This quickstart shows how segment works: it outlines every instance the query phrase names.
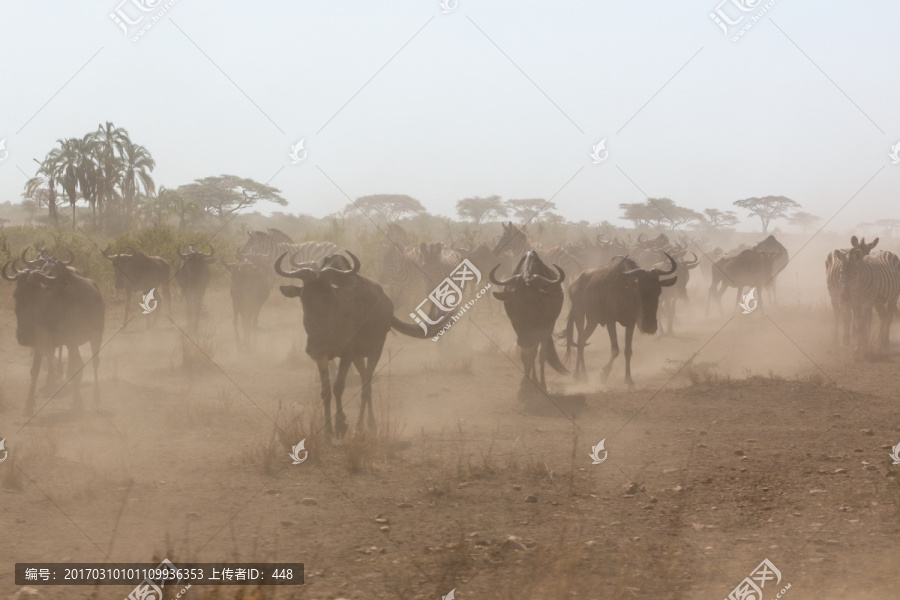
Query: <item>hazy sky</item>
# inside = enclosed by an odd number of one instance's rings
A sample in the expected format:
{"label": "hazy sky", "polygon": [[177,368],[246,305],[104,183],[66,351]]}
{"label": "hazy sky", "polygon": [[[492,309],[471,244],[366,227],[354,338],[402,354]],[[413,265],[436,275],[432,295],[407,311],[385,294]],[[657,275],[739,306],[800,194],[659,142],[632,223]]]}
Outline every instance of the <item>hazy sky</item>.
{"label": "hazy sky", "polygon": [[[695,209],[729,209],[734,199],[783,194],[802,203],[805,209],[828,219],[850,201],[828,229],[845,231],[859,222],[900,216],[896,203],[900,165],[892,165],[888,152],[900,139],[900,62],[896,34],[900,3],[777,2],[735,43],[729,38],[768,3],[744,14],[729,0],[720,9],[731,19],[746,15],[727,37],[710,17],[717,0],[567,2],[458,0],[456,9],[444,15],[437,0],[210,2],[179,0],[135,43],[130,39],[166,2],[145,14],[130,0],[80,2],[5,0],[0,5],[0,36],[5,53],[0,65],[0,139],[6,138],[8,158],[0,164],[0,200],[18,200],[26,178],[58,138],[83,134],[110,119],[156,157],[156,183],[173,188],[199,177],[227,173],[269,181],[290,201],[289,211],[323,216],[340,209],[352,198],[374,193],[408,193],[434,213],[453,215],[455,202],[465,196],[498,194],[505,198],[551,198],[569,220],[615,220],[621,203],[662,195]],[[108,16],[118,8],[131,19],[147,15],[126,34]],[[590,147],[606,137],[607,161],[593,165]],[[293,165],[287,153],[303,137],[307,160]]]}

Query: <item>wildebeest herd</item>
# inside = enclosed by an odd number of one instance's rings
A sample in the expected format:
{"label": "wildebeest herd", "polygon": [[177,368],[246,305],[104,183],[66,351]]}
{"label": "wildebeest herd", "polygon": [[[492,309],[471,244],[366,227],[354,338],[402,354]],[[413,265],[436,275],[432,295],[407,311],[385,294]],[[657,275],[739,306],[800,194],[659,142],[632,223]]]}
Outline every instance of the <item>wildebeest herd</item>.
{"label": "wildebeest herd", "polygon": [[[236,252],[237,263],[221,262],[230,273],[235,341],[243,348],[252,349],[256,343],[259,315],[279,275],[303,284],[279,286],[283,296],[301,299],[307,353],[318,365],[327,434],[342,437],[348,431],[342,401],[348,369],[355,365],[363,384],[358,426],[363,426],[368,406],[368,425],[373,427],[372,380],[389,330],[417,338],[432,337],[449,316],[443,313],[427,331],[397,318],[394,311],[410,299],[423,298],[465,258],[488,276],[515,332],[523,366],[523,383],[546,391],[545,364],[561,374],[569,373],[554,345],[565,344],[567,357],[575,349],[575,377],[586,376],[584,349],[598,325],[607,328],[612,352],[601,374],[607,377],[619,352],[617,324],[625,329],[625,382],[631,387],[632,345],[635,329],[650,335],[659,329],[657,312],[666,319],[665,332],[672,333],[678,304],[687,302],[687,284],[693,269],[700,266],[708,282],[706,312],[714,299],[721,311],[721,295],[734,286],[739,302],[746,287],[759,289],[759,301],[775,302],[775,278],[789,262],[788,250],[771,235],[755,245],[725,252],[702,241],[675,241],[666,236],[585,240],[547,248],[528,242],[526,229],[506,222],[497,243],[456,249],[437,242],[406,245],[394,241],[385,245],[379,281],[361,274],[361,261],[352,253],[341,254],[335,244],[324,242],[295,243],[280,230],[254,231]],[[80,403],[79,385],[84,364],[78,347],[91,343],[94,398],[99,401],[99,353],[105,325],[105,302],[96,283],[77,272],[71,253],[65,261],[40,249],[32,260],[26,247],[18,257],[5,263],[0,274],[14,286],[17,343],[33,349],[31,380],[24,413],[32,414],[40,367],[46,359],[48,383],[61,378],[62,346],[68,350],[67,377],[73,380],[76,406]],[[889,251],[873,251],[879,240],[867,243],[853,235],[850,248],[833,250],[826,259],[826,280],[834,312],[834,337],[842,327],[844,345],[855,344],[859,357],[868,359],[887,349],[891,321],[900,292],[900,259]],[[169,283],[174,277],[184,299],[188,334],[197,332],[215,253],[191,244],[182,252],[175,271],[166,260],[129,247],[130,253],[104,254],[114,268],[116,288],[125,291],[124,325],[128,323],[133,293],[158,292],[161,305],[172,304]],[[880,326],[876,345],[868,342],[873,312],[879,314]],[[554,332],[566,300],[569,307],[563,330]],[[328,366],[338,358],[337,373],[332,384]],[[331,397],[336,404],[332,422]]]}

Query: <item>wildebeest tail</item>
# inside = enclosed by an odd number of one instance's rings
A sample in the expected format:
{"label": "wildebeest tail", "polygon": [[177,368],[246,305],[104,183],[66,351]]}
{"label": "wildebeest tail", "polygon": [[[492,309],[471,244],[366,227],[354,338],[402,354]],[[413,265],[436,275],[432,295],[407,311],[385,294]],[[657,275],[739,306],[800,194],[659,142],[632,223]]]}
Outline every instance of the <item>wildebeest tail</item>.
{"label": "wildebeest tail", "polygon": [[541,352],[543,355],[543,359],[557,372],[561,374],[568,374],[569,372],[560,360],[553,339],[556,334],[550,333],[541,345]]}
{"label": "wildebeest tail", "polygon": [[[565,340],[566,350],[563,360],[567,365],[570,359],[571,348],[575,345],[573,340],[575,316],[574,303],[570,308],[565,329],[564,330],[553,333],[553,338],[561,341]],[[554,355],[556,354],[554,349]]]}

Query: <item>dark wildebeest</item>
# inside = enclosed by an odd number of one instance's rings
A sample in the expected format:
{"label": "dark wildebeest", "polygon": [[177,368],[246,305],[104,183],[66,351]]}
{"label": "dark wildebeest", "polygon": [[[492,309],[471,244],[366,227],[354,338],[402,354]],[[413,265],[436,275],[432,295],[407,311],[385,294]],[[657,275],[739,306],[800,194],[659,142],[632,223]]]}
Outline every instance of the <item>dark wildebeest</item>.
{"label": "dark wildebeest", "polygon": [[711,282],[708,290],[706,310],[708,316],[710,301],[712,297],[716,297],[719,313],[722,315],[721,298],[728,287],[734,287],[738,290],[736,304],[741,303],[743,287],[751,287],[760,290],[757,300],[758,306],[762,306],[762,290],[771,281],[773,274],[773,263],[779,257],[779,253],[752,249],[746,249],[734,254],[726,254],[717,259],[713,265]]}
{"label": "dark wildebeest", "polygon": [[80,345],[90,342],[93,358],[94,388],[94,400],[99,401],[100,397],[98,376],[99,352],[103,334],[105,307],[98,287],[95,282],[71,272],[65,265],[58,264],[51,258],[44,267],[56,274],[51,275],[41,270],[28,269],[17,270],[14,276],[7,275],[8,261],[0,273],[5,280],[17,282],[13,295],[17,324],[16,337],[19,344],[33,349],[30,386],[24,413],[29,414],[33,412],[37,378],[39,374],[42,358],[46,356],[52,365],[55,349],[60,346],[66,346],[68,353],[67,377],[73,378],[75,406],[79,408],[81,401],[80,387],[84,365],[79,350]]}
{"label": "dark wildebeest", "polygon": [[873,309],[878,313],[880,320],[880,328],[875,355],[880,354],[888,348],[890,326],[900,293],[900,257],[887,251],[866,255],[875,244],[865,245],[858,243],[854,236],[852,242],[854,247],[844,255],[838,255],[841,265],[842,293],[840,302],[851,307],[853,321],[856,325],[858,342],[857,353],[858,357],[864,359],[870,358],[869,328]]}
{"label": "dark wildebeest", "polygon": [[[562,285],[565,278],[565,271],[555,264],[556,274],[541,261],[536,251],[531,250],[521,258],[512,276],[503,281],[496,279],[495,274],[500,265],[496,265],[490,273],[490,281],[496,285],[505,286],[504,291],[494,292],[494,296],[503,302],[505,310],[515,331],[525,372],[524,384],[530,380],[538,384],[546,392],[545,363],[549,363],[552,368],[563,375],[568,373],[557,355],[553,339],[553,329],[562,307],[564,296]],[[536,361],[540,357],[540,379],[537,378]]]}
{"label": "dark wildebeest", "polygon": [[[160,293],[159,303],[168,302],[170,298],[169,290],[170,266],[166,260],[158,256],[149,256],[130,247],[132,254],[107,254],[108,249],[103,251],[103,255],[113,263],[115,274],[115,289],[125,289],[126,298],[123,322],[123,328],[127,325],[129,312],[131,308],[131,297],[133,292],[146,294],[152,289],[158,289]],[[157,319],[156,314],[148,320],[148,326]]]}
{"label": "dark wildebeest", "polygon": [[[233,326],[237,343],[251,349],[255,346],[256,333],[258,328],[258,318],[262,307],[269,295],[274,281],[274,277],[264,255],[243,254],[238,252],[239,263],[229,264],[223,260],[223,264],[232,275],[231,292],[233,311]],[[239,331],[243,329],[243,336]]]}
{"label": "dark wildebeest", "polygon": [[189,332],[196,333],[198,329],[204,295],[211,276],[209,265],[218,260],[213,257],[215,251],[211,248],[211,252],[207,254],[200,252],[192,242],[185,253],[179,252],[180,262],[176,278],[185,300]]}
{"label": "dark wildebeest", "polygon": [[[690,277],[690,271],[698,266],[700,261],[696,254],[692,250],[693,260],[689,261],[685,260],[685,251],[677,254],[675,258],[677,267],[675,272],[677,279],[676,284],[662,290],[660,302],[660,312],[665,323],[662,328],[665,333],[672,334],[676,308],[676,304],[680,301],[686,306],[689,301],[687,287]],[[658,267],[664,266],[664,262],[656,265]]]}
{"label": "dark wildebeest", "polygon": [[[848,347],[851,342],[851,308],[848,303],[842,302],[843,280],[842,265],[851,249],[836,249],[831,252],[826,259],[826,282],[832,305],[834,318],[833,331],[833,342],[837,343],[840,324],[843,323],[843,344]],[[864,236],[861,241],[854,235],[851,239],[852,248],[859,248],[866,257],[878,243],[880,238],[876,238],[873,242],[867,244]]]}
{"label": "dark wildebeest", "polygon": [[[603,379],[607,379],[613,363],[619,352],[616,324],[621,324],[625,329],[625,380],[629,387],[634,386],[631,373],[632,340],[636,324],[643,333],[652,334],[657,331],[657,309],[662,288],[674,285],[678,276],[663,280],[659,278],[675,273],[676,262],[666,253],[671,269],[665,271],[655,268],[649,270],[640,268],[636,262],[627,257],[615,257],[605,266],[584,271],[578,276],[569,289],[572,306],[569,313],[565,334],[567,346],[566,357],[574,345],[577,352],[575,377],[584,377],[586,373],[583,354],[587,340],[599,324],[607,327],[611,345],[611,356],[603,372]],[[578,333],[577,342],[573,337],[574,328]]]}
{"label": "dark wildebeest", "polygon": [[[405,335],[417,338],[432,336],[446,323],[444,318],[431,330],[424,333],[418,326],[402,322],[393,315],[393,304],[378,283],[359,274],[360,262],[352,253],[347,252],[353,261],[352,267],[341,254],[331,254],[312,266],[304,266],[287,272],[281,267],[286,252],[275,262],[275,270],[279,275],[302,280],[303,286],[279,286],[285,297],[299,297],[303,308],[303,324],[307,334],[306,352],[317,364],[321,381],[321,395],[324,405],[326,435],[343,437],[347,430],[346,418],[343,412],[342,399],[347,374],[351,365],[355,366],[362,380],[362,390],[358,425],[361,429],[366,406],[368,406],[368,424],[373,429],[375,425],[372,404],[372,378],[381,355],[387,334],[392,328]],[[335,424],[333,429],[330,406],[332,393],[328,370],[329,360],[339,358],[339,364],[333,387],[333,393],[336,401]]]}
{"label": "dark wildebeest", "polygon": [[787,250],[783,245],[779,243],[773,235],[769,235],[766,239],[756,244],[752,249],[758,252],[769,252],[773,257],[771,269],[771,274],[763,289],[768,290],[769,298],[777,306],[776,281],[777,275],[785,268],[789,261],[789,254]]}

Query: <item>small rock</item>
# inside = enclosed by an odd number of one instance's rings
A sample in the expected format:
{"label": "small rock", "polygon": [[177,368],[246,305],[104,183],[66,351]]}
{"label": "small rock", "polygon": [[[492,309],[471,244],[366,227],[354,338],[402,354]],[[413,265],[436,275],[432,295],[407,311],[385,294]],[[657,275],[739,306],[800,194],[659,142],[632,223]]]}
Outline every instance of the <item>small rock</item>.
{"label": "small rock", "polygon": [[827,490],[819,489],[811,489],[813,490],[809,490],[809,494],[816,494],[825,493],[826,491]]}
{"label": "small rock", "polygon": [[190,512],[186,513],[186,518],[190,520],[198,520],[200,517],[198,513],[196,512]]}
{"label": "small rock", "polygon": [[633,495],[637,493],[641,487],[635,482],[629,486],[625,492],[625,495]]}
{"label": "small rock", "polygon": [[382,532],[388,532],[390,529],[390,527],[386,525],[384,525],[379,528]]}
{"label": "small rock", "polygon": [[413,504],[406,502],[401,503],[397,504],[397,507],[403,509],[409,509],[413,508]]}
{"label": "small rock", "polygon": [[373,520],[377,523],[382,524],[386,524],[389,522],[387,518],[376,518]]}
{"label": "small rock", "polygon": [[287,520],[282,520],[281,523],[282,527],[291,527],[295,524],[291,521]]}
{"label": "small rock", "polygon": [[845,473],[848,471],[844,468],[838,468],[833,471],[834,474],[838,474]]}
{"label": "small rock", "polygon": [[734,451],[734,453],[735,455],[742,456],[744,455],[744,451],[742,449],[738,449]]}
{"label": "small rock", "polygon": [[460,482],[457,487],[460,488],[464,488],[469,486],[473,484],[473,482]]}
{"label": "small rock", "polygon": [[303,498],[301,502],[301,504],[311,506],[315,506],[319,503],[313,498]]}
{"label": "small rock", "polygon": [[272,488],[265,490],[265,494],[270,495],[275,495],[280,494],[280,490]]}
{"label": "small rock", "polygon": [[512,488],[515,491],[521,491],[522,487],[521,485],[513,485]]}
{"label": "small rock", "polygon": [[530,495],[525,498],[525,502],[528,503],[537,503],[538,501],[538,497],[534,495]]}
{"label": "small rock", "polygon": [[861,433],[868,436],[873,436],[875,435],[873,430],[869,429],[865,429],[861,430]]}

